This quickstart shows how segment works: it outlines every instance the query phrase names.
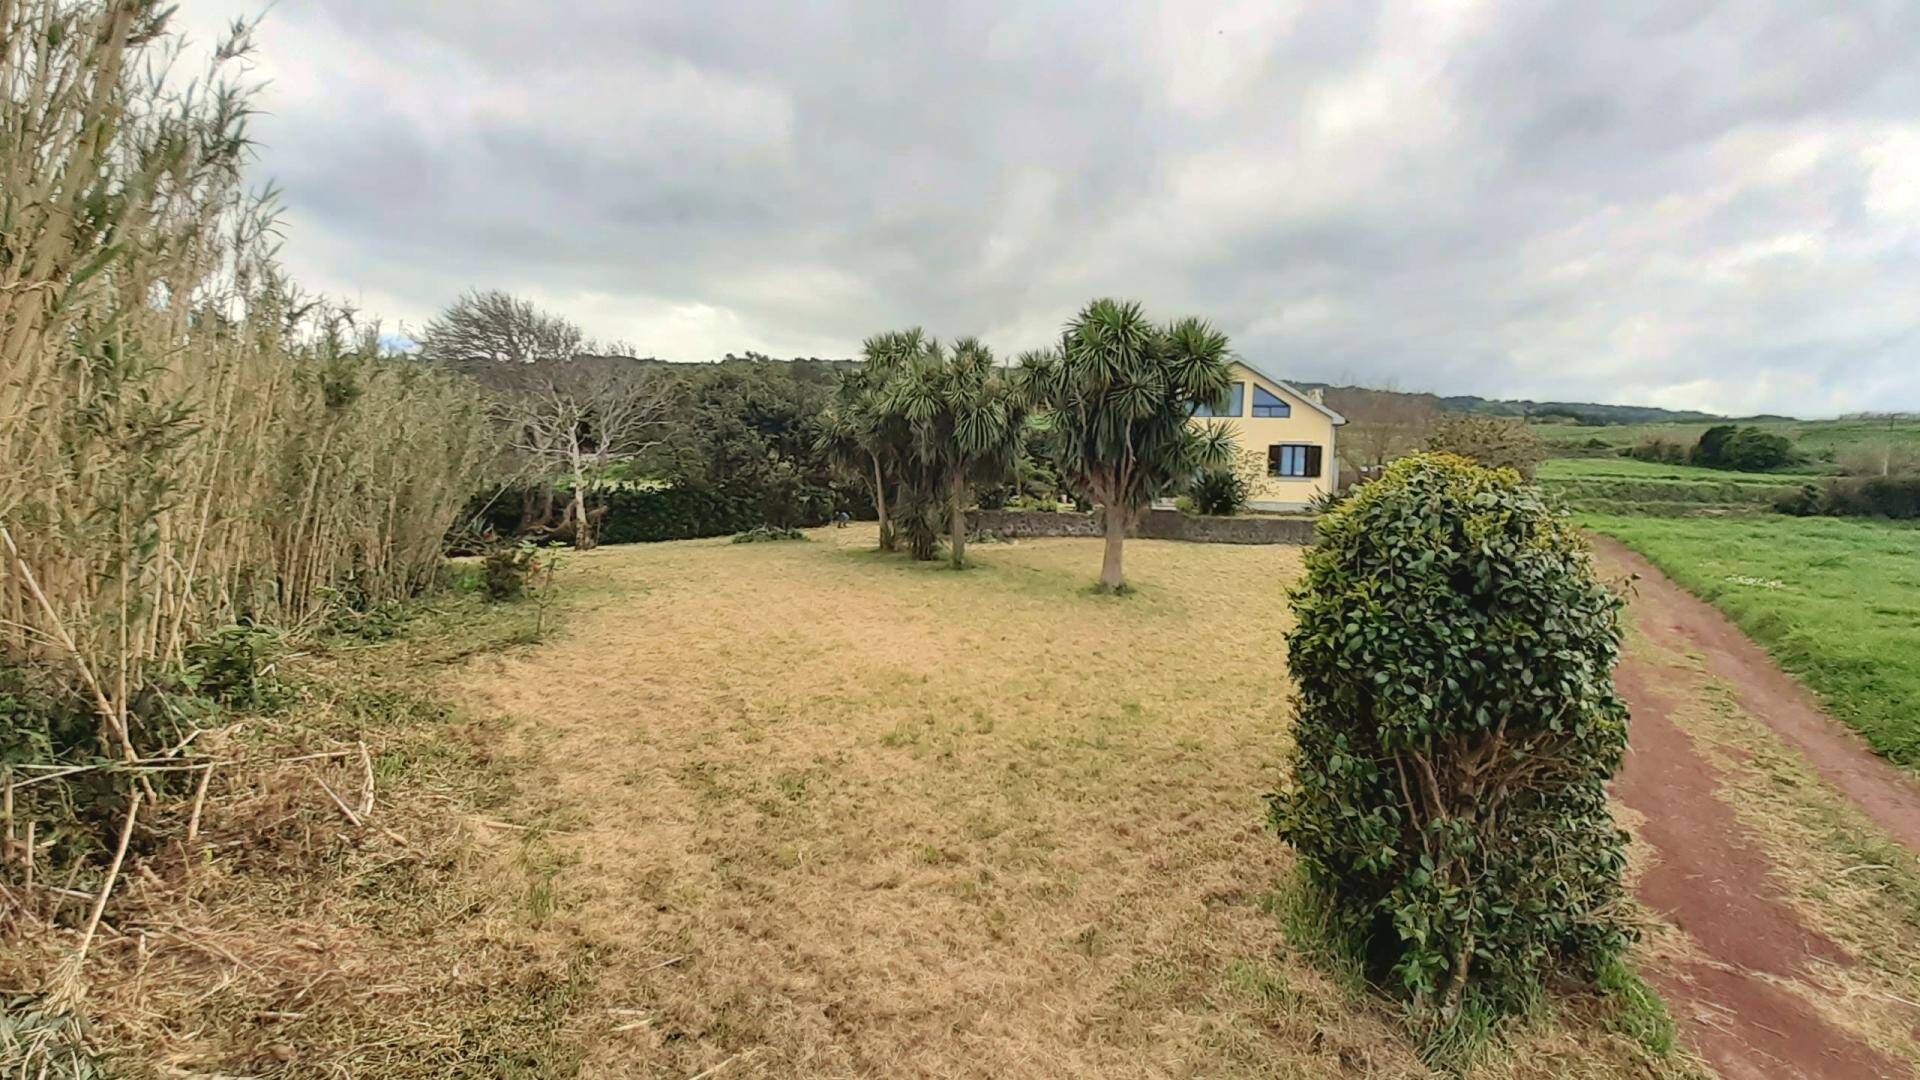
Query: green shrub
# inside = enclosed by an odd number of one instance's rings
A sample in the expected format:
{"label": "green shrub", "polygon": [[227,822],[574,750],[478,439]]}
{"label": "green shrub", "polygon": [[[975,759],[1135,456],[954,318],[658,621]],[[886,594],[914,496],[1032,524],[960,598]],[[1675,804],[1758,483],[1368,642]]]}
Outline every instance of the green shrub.
{"label": "green shrub", "polygon": [[1620,639],[1619,600],[1595,580],[1583,542],[1566,518],[1512,470],[1487,470],[1457,456],[1427,454],[1401,459],[1320,520],[1306,578],[1292,596],[1298,623],[1287,639],[1299,710],[1290,781],[1273,798],[1274,823],[1301,855],[1308,882],[1326,894],[1340,928],[1375,980],[1410,999],[1439,1046],[1480,1017],[1515,1012],[1536,998],[1550,970],[1584,967],[1588,975],[1624,948],[1630,933],[1620,919],[1624,836],[1610,819],[1604,783],[1622,761],[1628,713],[1610,684]]}
{"label": "green shrub", "polygon": [[1204,515],[1230,516],[1244,508],[1250,495],[1250,486],[1246,479],[1231,469],[1215,469],[1201,472],[1192,483],[1191,494],[1196,511]]}
{"label": "green shrub", "polygon": [[1792,463],[1794,456],[1791,442],[1784,436],[1767,433],[1756,427],[1744,427],[1728,439],[1721,451],[1720,458],[1723,467],[1739,471],[1758,472],[1780,468]]}
{"label": "green shrub", "polygon": [[1648,437],[1636,445],[1622,450],[1622,455],[1638,460],[1657,463],[1672,464],[1685,464],[1689,458],[1689,449],[1681,442],[1671,439],[1656,437]]}
{"label": "green shrub", "polygon": [[1909,474],[1832,480],[1823,488],[1810,483],[1780,497],[1774,507],[1781,512],[1801,516],[1881,517],[1899,520],[1920,518],[1920,475]]}
{"label": "green shrub", "polygon": [[275,707],[285,700],[286,689],[278,674],[278,662],[287,654],[282,633],[273,627],[236,623],[219,629],[188,646],[183,650],[180,682],[184,688],[223,704],[258,710]]}
{"label": "green shrub", "polygon": [[765,520],[763,501],[758,495],[692,485],[663,488],[622,487],[595,493],[608,509],[600,534],[601,543],[629,543],[720,536],[745,530]]}
{"label": "green shrub", "polygon": [[1719,467],[1722,462],[1722,454],[1725,446],[1738,429],[1735,425],[1723,424],[1710,427],[1702,433],[1690,454],[1692,463],[1709,467]]}
{"label": "green shrub", "polygon": [[496,602],[513,601],[525,595],[529,579],[538,567],[539,549],[530,544],[498,544],[491,548],[483,558],[481,583],[486,599]]}
{"label": "green shrub", "polygon": [[1752,472],[1766,471],[1783,467],[1793,462],[1795,457],[1791,441],[1783,436],[1768,433],[1755,426],[1716,425],[1704,432],[1689,454],[1690,463],[1702,466]]}
{"label": "green shrub", "polygon": [[1310,497],[1307,504],[1308,513],[1320,515],[1331,512],[1342,504],[1357,490],[1360,485],[1354,485],[1338,491],[1318,491]]}
{"label": "green shrub", "polygon": [[762,542],[785,541],[803,541],[808,539],[801,530],[795,528],[764,524],[733,535],[731,542],[736,544]]}

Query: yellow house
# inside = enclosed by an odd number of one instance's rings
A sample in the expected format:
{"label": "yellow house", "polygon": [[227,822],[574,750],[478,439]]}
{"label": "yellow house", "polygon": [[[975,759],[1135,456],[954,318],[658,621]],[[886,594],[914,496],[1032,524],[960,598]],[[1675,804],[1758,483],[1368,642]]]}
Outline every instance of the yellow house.
{"label": "yellow house", "polygon": [[1196,409],[1194,423],[1229,426],[1242,453],[1250,452],[1265,465],[1264,475],[1255,483],[1248,505],[1253,510],[1284,511],[1305,509],[1313,496],[1338,491],[1338,463],[1335,450],[1336,431],[1347,420],[1321,402],[1317,391],[1309,394],[1240,361],[1231,363],[1233,381],[1227,399],[1217,407]]}

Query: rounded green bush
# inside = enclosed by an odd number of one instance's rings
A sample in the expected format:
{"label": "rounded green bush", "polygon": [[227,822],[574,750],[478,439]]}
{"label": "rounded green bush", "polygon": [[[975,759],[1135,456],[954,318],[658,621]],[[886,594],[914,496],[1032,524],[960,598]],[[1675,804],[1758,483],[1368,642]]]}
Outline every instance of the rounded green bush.
{"label": "rounded green bush", "polygon": [[1204,515],[1229,516],[1237,513],[1246,506],[1251,493],[1248,481],[1232,469],[1205,470],[1193,479],[1190,492],[1197,512]]}
{"label": "rounded green bush", "polygon": [[1610,680],[1620,641],[1620,600],[1595,579],[1584,543],[1562,513],[1512,469],[1486,469],[1451,454],[1424,454],[1402,459],[1321,518],[1305,581],[1291,595],[1298,623],[1287,639],[1299,713],[1289,782],[1272,798],[1276,826],[1300,854],[1309,883],[1324,896],[1337,927],[1377,981],[1412,1000],[1417,1015],[1445,1020],[1471,1000],[1477,1014],[1513,1012],[1534,997],[1550,969],[1594,968],[1623,949],[1630,936],[1621,914],[1625,836],[1611,819],[1603,784],[1621,763],[1628,715]]}

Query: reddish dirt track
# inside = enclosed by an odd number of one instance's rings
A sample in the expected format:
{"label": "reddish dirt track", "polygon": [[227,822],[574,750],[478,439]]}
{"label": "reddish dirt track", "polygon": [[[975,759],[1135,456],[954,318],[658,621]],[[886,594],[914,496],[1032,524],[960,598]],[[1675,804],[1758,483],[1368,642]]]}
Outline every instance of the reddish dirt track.
{"label": "reddish dirt track", "polygon": [[1648,972],[1676,1014],[1688,1043],[1729,1080],[1778,1077],[1869,1078],[1912,1076],[1912,1070],[1889,1060],[1822,1017],[1809,1001],[1833,994],[1814,974],[1815,961],[1847,966],[1851,957],[1826,935],[1806,924],[1771,885],[1771,864],[1719,795],[1722,775],[1700,752],[1675,716],[1679,702],[1704,689],[1708,678],[1727,684],[1742,710],[1763,723],[1892,835],[1920,851],[1920,786],[1873,754],[1851,733],[1823,713],[1810,693],[1775,667],[1764,653],[1714,609],[1679,588],[1643,559],[1610,539],[1594,537],[1600,570],[1609,577],[1638,575],[1629,615],[1649,646],[1625,655],[1616,672],[1617,685],[1632,712],[1629,758],[1613,789],[1617,797],[1646,818],[1640,834],[1657,851],[1658,861],[1642,875],[1637,889],[1642,902],[1690,937],[1700,958]]}

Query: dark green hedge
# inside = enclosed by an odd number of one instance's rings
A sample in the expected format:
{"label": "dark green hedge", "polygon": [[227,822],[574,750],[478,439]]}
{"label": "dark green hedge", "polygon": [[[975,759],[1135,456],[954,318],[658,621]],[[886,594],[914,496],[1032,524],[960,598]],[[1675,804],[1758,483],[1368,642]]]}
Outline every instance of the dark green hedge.
{"label": "dark green hedge", "polygon": [[[763,489],[712,487],[698,483],[663,488],[605,485],[588,491],[587,506],[606,509],[598,538],[601,543],[631,543],[730,535],[764,524],[786,527],[815,527],[829,522],[837,510],[870,521],[875,515],[863,492],[797,485],[770,486]],[[539,489],[522,486],[475,495],[448,536],[450,553],[471,555],[481,550],[474,531],[508,539],[529,533],[528,513],[537,513]],[[553,494],[556,524],[571,495],[563,490]]]}
{"label": "dark green hedge", "polygon": [[699,487],[674,487],[653,490],[622,488],[597,493],[590,501],[609,508],[600,531],[600,542],[610,544],[685,539],[732,534],[749,528],[762,522],[762,500],[755,496]]}

